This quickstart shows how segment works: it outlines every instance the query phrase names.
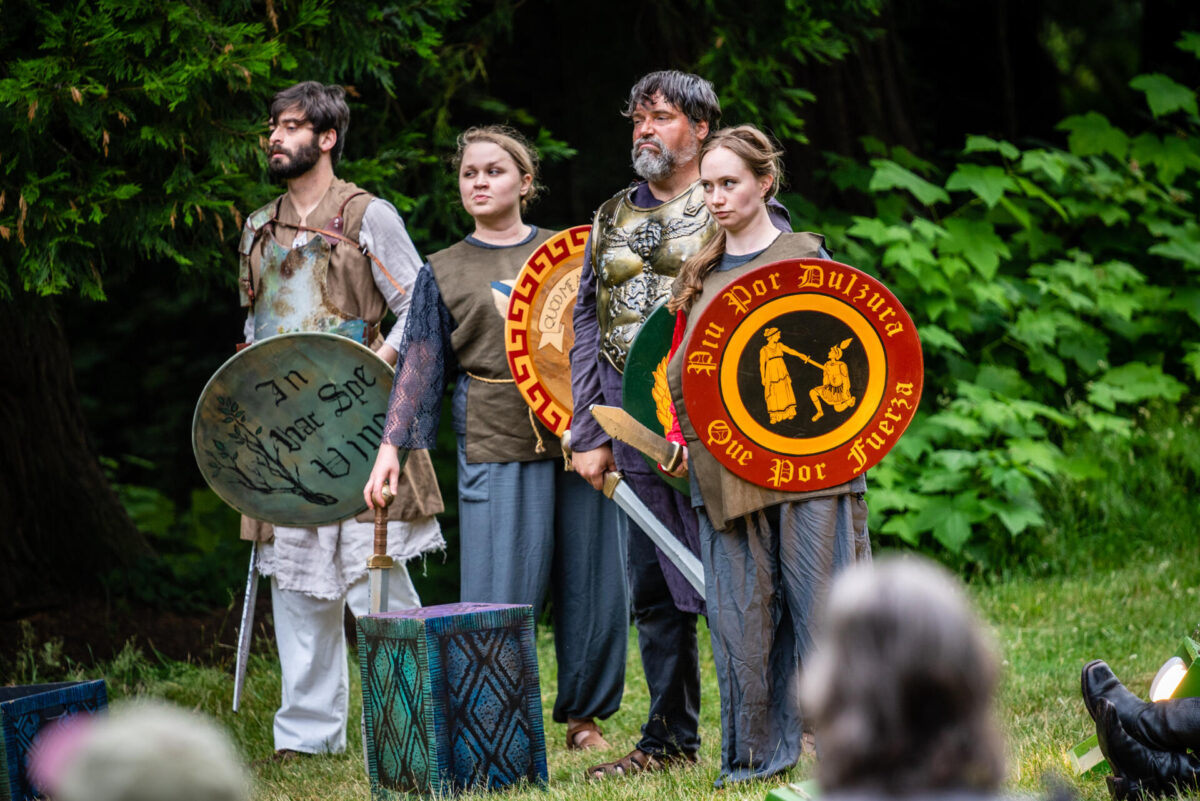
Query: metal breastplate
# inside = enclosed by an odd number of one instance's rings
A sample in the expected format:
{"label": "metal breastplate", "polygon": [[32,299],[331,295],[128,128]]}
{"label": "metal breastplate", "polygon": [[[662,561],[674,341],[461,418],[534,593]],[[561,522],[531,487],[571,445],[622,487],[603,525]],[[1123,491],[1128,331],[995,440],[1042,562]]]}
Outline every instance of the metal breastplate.
{"label": "metal breastplate", "polygon": [[368,346],[373,334],[364,320],[356,319],[336,308],[327,296],[326,279],[331,257],[332,246],[320,235],[315,235],[303,246],[291,248],[283,247],[270,234],[262,237],[262,260],[259,267],[259,284],[255,291],[254,310],[255,342],[283,333],[302,332],[325,332],[338,334]]}
{"label": "metal breastplate", "polygon": [[627,191],[607,201],[598,211],[593,236],[592,264],[597,276],[597,310],[601,353],[617,370],[623,372],[627,352],[642,324],[655,307],[669,297],[672,283],[683,263],[700,249],[716,231],[717,224],[705,207],[699,182],[684,192],[659,206],[650,209],[634,206],[630,200],[632,192]]}

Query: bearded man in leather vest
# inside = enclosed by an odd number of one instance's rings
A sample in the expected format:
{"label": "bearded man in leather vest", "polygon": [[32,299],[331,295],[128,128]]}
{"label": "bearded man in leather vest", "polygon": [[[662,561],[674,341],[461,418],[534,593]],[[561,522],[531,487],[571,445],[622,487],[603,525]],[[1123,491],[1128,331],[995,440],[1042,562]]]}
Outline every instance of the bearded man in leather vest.
{"label": "bearded man in leather vest", "polygon": [[[407,294],[422,263],[394,206],[334,176],[350,118],[343,88],[309,81],[281,90],[270,103],[268,165],[270,175],[285,182],[288,191],[248,216],[239,249],[241,301],[249,310],[244,333],[248,343],[278,334],[302,331],[336,332],[370,347],[394,365],[409,305]],[[349,690],[343,620],[347,603],[355,616],[368,612],[366,560],[373,547],[373,519],[365,513],[358,518],[315,528],[273,527],[244,518],[243,536],[261,541],[258,570],[271,579],[272,606],[282,674],[282,703],[273,720],[276,758],[345,750]],[[388,608],[398,610],[421,605],[403,562],[444,544],[435,515],[442,505],[427,453],[421,453],[411,498],[399,497],[390,514],[388,551],[397,560],[390,577]],[[398,321],[386,337],[381,335],[380,324],[390,307]]]}

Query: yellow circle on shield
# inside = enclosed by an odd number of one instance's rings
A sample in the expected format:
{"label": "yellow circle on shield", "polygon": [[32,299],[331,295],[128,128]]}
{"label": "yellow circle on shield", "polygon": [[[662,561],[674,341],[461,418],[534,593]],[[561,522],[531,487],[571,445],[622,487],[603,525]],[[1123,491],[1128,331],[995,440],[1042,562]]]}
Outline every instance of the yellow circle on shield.
{"label": "yellow circle on shield", "polygon": [[[874,327],[853,305],[823,294],[802,292],[783,296],[762,305],[750,313],[732,333],[723,353],[719,374],[722,399],[732,422],[750,440],[767,449],[787,456],[806,456],[830,450],[844,444],[866,426],[877,410],[883,397],[887,379],[887,361],[882,342]],[[787,437],[771,432],[751,416],[738,389],[738,366],[741,355],[752,339],[774,320],[788,313],[810,311],[828,314],[850,327],[864,348],[868,364],[868,382],[854,413],[840,426],[820,436],[804,438]]]}

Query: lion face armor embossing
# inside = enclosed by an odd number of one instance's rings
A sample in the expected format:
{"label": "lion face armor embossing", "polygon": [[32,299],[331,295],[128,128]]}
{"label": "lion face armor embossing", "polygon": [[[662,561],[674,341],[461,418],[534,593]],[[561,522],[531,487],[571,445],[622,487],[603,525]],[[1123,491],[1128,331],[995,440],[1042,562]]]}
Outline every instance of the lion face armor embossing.
{"label": "lion face armor embossing", "polygon": [[597,315],[601,336],[600,342],[601,354],[621,373],[630,345],[645,320],[657,305],[669,297],[672,283],[683,263],[700,249],[716,231],[718,225],[704,206],[702,191],[698,182],[678,196],[656,207],[648,209],[635,206],[631,201],[632,190],[624,190],[604,203],[597,213],[592,232],[592,264],[597,276]]}

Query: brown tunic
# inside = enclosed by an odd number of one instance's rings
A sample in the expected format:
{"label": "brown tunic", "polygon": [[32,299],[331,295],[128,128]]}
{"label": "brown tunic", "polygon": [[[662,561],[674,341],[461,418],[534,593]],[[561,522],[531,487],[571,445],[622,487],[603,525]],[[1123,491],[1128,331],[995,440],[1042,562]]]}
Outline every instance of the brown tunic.
{"label": "brown tunic", "polygon": [[[485,247],[465,240],[430,256],[428,260],[441,297],[457,326],[451,337],[451,344],[460,365],[472,378],[468,386],[466,418],[466,453],[468,463],[537,461],[561,455],[556,436],[530,415],[530,408],[517,388],[508,365],[504,343],[505,319],[494,301],[493,282],[512,282],[528,258],[542,243],[557,232],[539,229],[529,241],[512,247]],[[543,442],[543,452],[537,450],[538,434]]]}
{"label": "brown tunic", "polygon": [[817,258],[824,240],[820,235],[809,233],[783,233],[766,250],[744,265],[725,271],[713,271],[704,279],[702,293],[696,298],[688,316],[683,342],[669,362],[667,372],[672,398],[688,448],[690,468],[695,474],[707,513],[716,528],[723,530],[728,528],[731,521],[758,510],[781,503],[855,492],[865,492],[865,477],[859,476],[849,482],[825,489],[807,492],[782,492],[759,486],[736,476],[722,465],[704,446],[687,415],[682,393],[682,369],[686,344],[689,340],[694,326],[708,304],[719,296],[724,287],[750,270],[784,259]]}

